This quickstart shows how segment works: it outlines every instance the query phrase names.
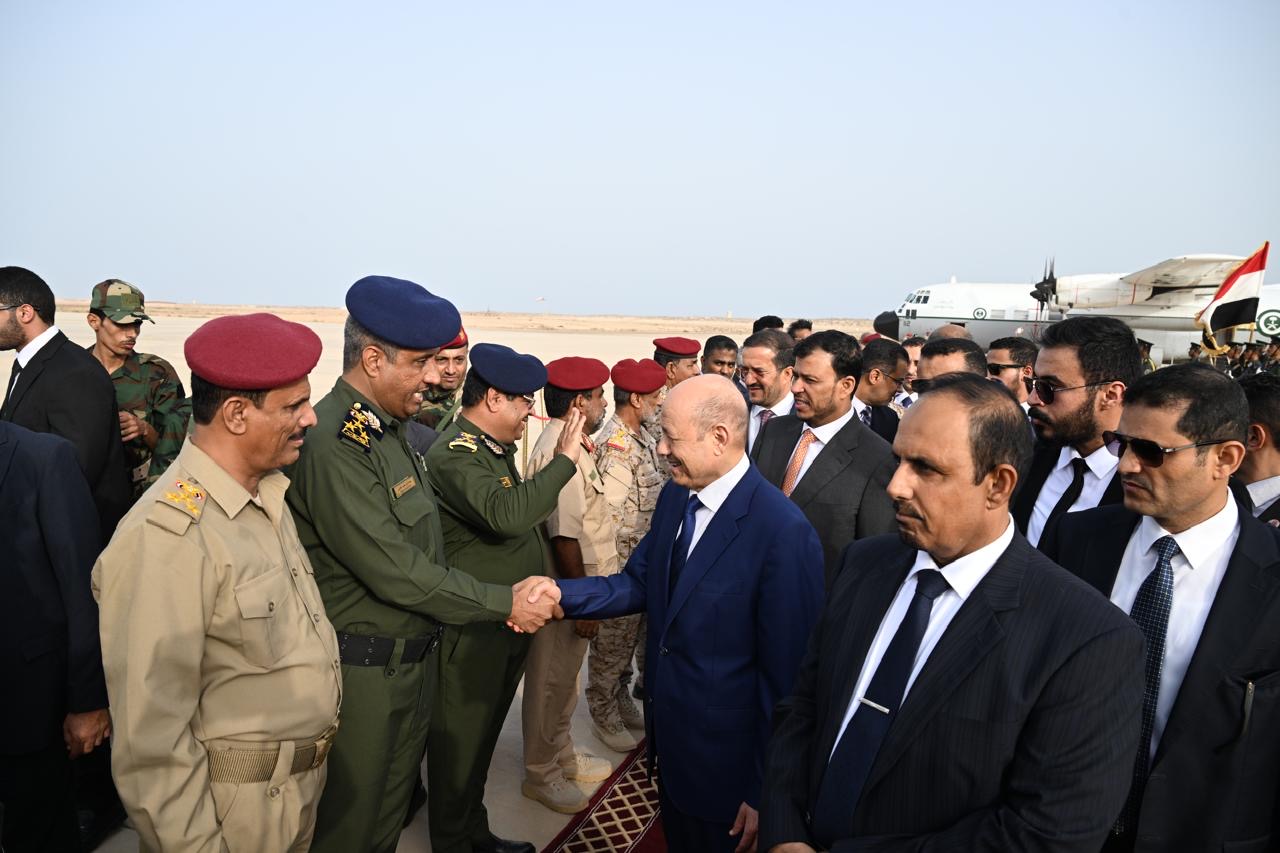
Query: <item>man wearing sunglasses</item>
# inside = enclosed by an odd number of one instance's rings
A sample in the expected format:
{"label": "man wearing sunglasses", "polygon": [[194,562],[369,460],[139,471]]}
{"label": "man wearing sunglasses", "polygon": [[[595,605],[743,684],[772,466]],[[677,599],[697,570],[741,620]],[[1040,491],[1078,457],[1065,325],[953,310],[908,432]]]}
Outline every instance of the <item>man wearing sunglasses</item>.
{"label": "man wearing sunglasses", "polygon": [[1019,337],[1006,337],[992,341],[987,354],[987,377],[1005,386],[1019,402],[1025,411],[1029,410],[1027,381],[1033,378],[1035,361],[1038,351],[1036,344],[1027,338]]}
{"label": "man wearing sunglasses", "polygon": [[1038,439],[1030,470],[1013,501],[1012,512],[1015,522],[1033,544],[1038,544],[1047,527],[1067,513],[1120,502],[1122,495],[1114,457],[1103,445],[1103,431],[1116,429],[1123,406],[1124,389],[1141,375],[1138,342],[1130,329],[1121,321],[1106,317],[1087,316],[1069,318],[1048,327],[1043,334],[1034,377],[1027,382],[1030,421]]}
{"label": "man wearing sunglasses", "polygon": [[1129,796],[1105,851],[1273,849],[1280,838],[1280,811],[1276,807],[1280,776],[1280,606],[1280,532],[1257,520],[1229,493],[1229,480],[1245,456],[1251,418],[1245,394],[1234,381],[1206,366],[1188,364],[1160,369],[1129,386],[1118,427],[1106,435],[1123,483],[1124,504],[1068,515],[1045,535],[1044,553],[1095,586],[1132,617],[1146,635],[1146,690],[1142,706],[1143,724]]}
{"label": "man wearing sunglasses", "polygon": [[901,345],[884,337],[869,342],[862,352],[862,371],[853,395],[853,410],[861,422],[886,441],[891,443],[897,431],[901,408],[891,406],[895,396],[904,388],[908,367],[909,357]]}

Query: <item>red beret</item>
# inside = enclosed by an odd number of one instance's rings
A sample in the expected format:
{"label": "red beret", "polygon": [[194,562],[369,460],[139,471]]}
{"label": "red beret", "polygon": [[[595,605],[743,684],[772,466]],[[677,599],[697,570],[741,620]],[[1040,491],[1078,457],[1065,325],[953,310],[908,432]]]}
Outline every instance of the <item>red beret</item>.
{"label": "red beret", "polygon": [[871,332],[863,335],[860,340],[860,344],[865,345],[871,341],[880,339],[883,337],[879,333]]}
{"label": "red beret", "polygon": [[658,351],[681,358],[695,357],[700,353],[701,345],[697,340],[681,337],[667,337],[652,340]]}
{"label": "red beret", "polygon": [[441,350],[447,350],[460,348],[468,346],[469,340],[465,328],[461,328],[456,338],[440,347]]}
{"label": "red beret", "polygon": [[614,385],[618,388],[631,393],[648,394],[664,386],[667,378],[665,369],[651,358],[638,361],[631,359],[626,359],[617,363],[612,369],[610,375]]}
{"label": "red beret", "polygon": [[184,347],[185,356],[192,373],[221,388],[240,390],[268,390],[288,385],[308,375],[317,364],[322,350],[321,341],[317,334],[305,325],[287,321],[269,313],[220,317],[205,323],[187,338]]}
{"label": "red beret", "polygon": [[594,358],[574,357],[565,357],[550,362],[546,365],[547,373],[547,384],[568,391],[588,391],[602,386],[609,380],[609,370],[604,363]]}

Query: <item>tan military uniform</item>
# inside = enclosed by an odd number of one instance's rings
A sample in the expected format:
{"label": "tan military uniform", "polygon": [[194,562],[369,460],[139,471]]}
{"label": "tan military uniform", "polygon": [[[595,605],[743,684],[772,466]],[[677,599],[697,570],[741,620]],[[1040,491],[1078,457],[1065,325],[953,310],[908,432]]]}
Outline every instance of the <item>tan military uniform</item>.
{"label": "tan military uniform", "polygon": [[93,588],[100,605],[100,631],[113,726],[113,774],[144,851],[305,851],[309,846],[326,771],[324,762],[337,720],[341,696],[338,646],[284,498],[289,479],[277,472],[261,480],[256,499],[189,440],[173,463],[124,518],[93,570]]}
{"label": "tan military uniform", "polygon": [[[534,635],[527,660],[522,705],[522,722],[527,782],[542,785],[563,775],[561,767],[573,761],[573,744],[570,735],[570,721],[578,700],[578,677],[589,642],[576,635],[572,621],[551,622]],[[574,477],[560,490],[557,507],[545,521],[547,536],[573,538],[579,541],[587,575],[609,575],[618,572],[615,531],[605,497],[605,486],[591,453],[586,447],[579,457]],[[530,454],[526,476],[531,477],[551,461],[565,422],[552,418],[540,434]]]}

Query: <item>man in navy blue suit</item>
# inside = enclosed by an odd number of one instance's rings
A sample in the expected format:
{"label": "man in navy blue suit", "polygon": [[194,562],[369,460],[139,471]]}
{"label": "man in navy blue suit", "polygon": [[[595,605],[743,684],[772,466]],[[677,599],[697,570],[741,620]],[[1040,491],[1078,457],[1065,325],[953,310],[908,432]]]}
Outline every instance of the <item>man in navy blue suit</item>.
{"label": "man in navy blue suit", "polygon": [[789,693],[812,626],[823,603],[823,555],[818,536],[800,510],[750,464],[745,452],[747,410],[739,392],[725,377],[704,374],[673,387],[664,404],[659,452],[669,462],[672,478],[659,497],[650,530],[619,575],[559,581],[566,618],[605,619],[644,611],[649,625],[644,683],[649,754],[658,771],[664,834],[671,852],[754,851],[764,752],[775,704]]}

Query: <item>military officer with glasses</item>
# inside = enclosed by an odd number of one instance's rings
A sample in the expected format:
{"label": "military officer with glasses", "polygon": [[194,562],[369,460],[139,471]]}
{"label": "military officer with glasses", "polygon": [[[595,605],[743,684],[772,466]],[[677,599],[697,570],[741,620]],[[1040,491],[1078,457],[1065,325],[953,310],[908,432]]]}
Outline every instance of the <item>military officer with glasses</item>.
{"label": "military officer with glasses", "polygon": [[1110,317],[1071,317],[1046,328],[1036,358],[1034,376],[1023,381],[1028,393],[1029,417],[1038,440],[1031,466],[1013,501],[1012,514],[1017,525],[1032,543],[1037,545],[1047,529],[1067,513],[1120,502],[1123,497],[1115,457],[1105,446],[1103,433],[1117,428],[1124,405],[1124,390],[1141,376],[1141,360],[1137,339],[1127,325]]}

